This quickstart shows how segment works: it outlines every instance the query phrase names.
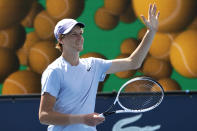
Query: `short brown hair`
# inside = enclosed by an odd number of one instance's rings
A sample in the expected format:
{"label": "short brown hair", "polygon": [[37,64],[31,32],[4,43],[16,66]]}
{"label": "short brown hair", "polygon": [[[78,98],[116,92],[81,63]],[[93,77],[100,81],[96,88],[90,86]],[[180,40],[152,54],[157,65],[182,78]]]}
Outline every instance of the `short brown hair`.
{"label": "short brown hair", "polygon": [[[63,52],[63,48],[61,43],[59,41],[56,45],[56,48],[61,52]],[[63,34],[59,34],[59,39],[62,40],[63,39],[65,35]]]}

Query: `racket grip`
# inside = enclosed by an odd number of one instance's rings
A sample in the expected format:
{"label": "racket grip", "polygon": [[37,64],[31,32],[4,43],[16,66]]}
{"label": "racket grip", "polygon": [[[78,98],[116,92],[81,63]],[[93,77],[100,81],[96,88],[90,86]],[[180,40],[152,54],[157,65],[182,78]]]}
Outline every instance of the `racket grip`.
{"label": "racket grip", "polygon": [[105,112],[98,115],[100,117],[105,117],[115,113],[117,112],[115,111],[111,112]]}
{"label": "racket grip", "polygon": [[97,116],[102,117],[106,118],[105,117],[103,114],[103,113],[102,113]]}

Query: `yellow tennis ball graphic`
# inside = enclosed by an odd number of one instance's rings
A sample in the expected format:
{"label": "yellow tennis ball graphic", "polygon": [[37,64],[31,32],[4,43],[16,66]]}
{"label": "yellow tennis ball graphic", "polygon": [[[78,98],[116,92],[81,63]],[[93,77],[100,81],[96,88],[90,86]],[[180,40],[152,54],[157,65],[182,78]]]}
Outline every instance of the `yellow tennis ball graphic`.
{"label": "yellow tennis ball graphic", "polygon": [[193,29],[197,30],[197,17],[195,17],[195,18],[192,22],[187,28],[188,29]]}
{"label": "yellow tennis ball graphic", "polygon": [[115,15],[120,15],[124,13],[128,7],[130,3],[130,1],[128,0],[104,0],[104,7],[109,11],[111,11],[109,12]]}
{"label": "yellow tennis ball graphic", "polygon": [[159,79],[158,81],[161,85],[163,87],[164,91],[172,91],[181,90],[181,88],[178,82],[170,78],[161,78],[163,79]]}
{"label": "yellow tennis ball graphic", "polygon": [[55,48],[55,43],[50,41],[41,41],[37,43],[31,47],[28,58],[29,62],[29,66],[31,69],[33,71],[39,74],[43,74],[42,73],[49,64],[53,62],[56,58],[57,58],[62,54],[58,51],[59,50]]}
{"label": "yellow tennis ball graphic", "polygon": [[120,49],[122,54],[130,54],[136,49],[138,45],[138,41],[132,38],[128,38],[124,40],[123,41],[121,44]]}
{"label": "yellow tennis ball graphic", "polygon": [[71,18],[75,19],[79,17],[83,11],[85,5],[85,1],[83,0],[46,0],[46,9],[47,11],[51,16],[52,17],[57,20],[58,20],[65,18]]}
{"label": "yellow tennis ball graphic", "polygon": [[23,48],[19,48],[21,49],[17,50],[16,54],[17,54],[20,64],[21,65],[27,65],[28,52]]}
{"label": "yellow tennis ball graphic", "polygon": [[145,75],[158,79],[166,77],[170,77],[172,70],[172,68],[169,62],[163,60],[157,59],[151,56],[147,57],[143,64],[142,71]]}
{"label": "yellow tennis ball graphic", "polygon": [[19,49],[24,43],[26,34],[25,30],[23,26],[17,24],[17,25],[12,26],[3,30],[0,30],[0,47],[4,47],[15,50]]}
{"label": "yellow tennis ball graphic", "polygon": [[7,78],[3,84],[2,93],[4,95],[10,95],[23,94],[40,93],[41,91],[41,80],[40,82],[41,76],[34,72],[25,70],[23,71],[18,71],[13,73]]}
{"label": "yellow tennis ball graphic", "polygon": [[192,21],[196,13],[197,1],[195,0],[132,0],[133,7],[136,15],[141,19],[140,15],[144,15],[147,19],[148,18],[148,14],[149,4],[152,3],[152,4],[155,3],[157,7],[160,12],[159,23],[159,27],[158,31],[161,32],[174,32],[182,30],[186,28]]}
{"label": "yellow tennis ball graphic", "polygon": [[28,65],[28,57],[30,48],[35,44],[37,43],[35,42],[41,41],[39,37],[37,36],[36,32],[31,32],[27,34],[26,35],[26,39],[24,43],[23,47],[18,50],[17,51],[17,55],[19,59],[20,63],[20,64],[24,65]]}
{"label": "yellow tennis ball graphic", "polygon": [[164,60],[169,60],[169,58],[170,48],[174,39],[173,35],[172,35],[168,33],[156,33],[156,34],[153,41],[149,51],[150,54],[156,58]]}
{"label": "yellow tennis ball graphic", "polygon": [[42,40],[38,37],[38,36],[36,32],[28,32],[30,33],[26,34],[26,39],[24,43],[23,48],[24,48],[29,51],[29,49],[37,42]]}
{"label": "yellow tennis ball graphic", "polygon": [[143,27],[145,28],[140,29],[138,32],[137,37],[139,41],[141,41],[146,33],[147,32],[147,28]]}
{"label": "yellow tennis ball graphic", "polygon": [[33,22],[36,16],[40,11],[44,9],[40,3],[37,2],[39,1],[34,1],[32,4],[30,9],[27,15],[21,22],[21,24],[25,27],[31,27],[29,28],[33,27]]}
{"label": "yellow tennis ball graphic", "polygon": [[6,48],[4,48],[0,47],[0,83],[4,81],[6,77],[10,75],[13,71],[14,72],[19,69],[19,61],[17,57],[17,56],[13,50]]}
{"label": "yellow tennis ball graphic", "polygon": [[188,30],[184,32],[177,36],[172,45],[170,51],[170,60],[173,67],[174,67],[177,72],[186,77],[192,78],[196,78],[197,76],[197,43],[196,45],[197,39],[197,31],[195,30]]}
{"label": "yellow tennis ball graphic", "polygon": [[42,40],[53,40],[55,39],[54,34],[53,32],[56,24],[56,21],[52,18],[49,16],[49,14],[44,10],[40,12],[36,17],[34,21],[34,25],[35,31]]}
{"label": "yellow tennis ball graphic", "polygon": [[27,14],[31,5],[33,0],[0,0],[0,30],[3,29],[7,28],[14,25],[15,24],[20,23],[20,22]]}
{"label": "yellow tennis ball graphic", "polygon": [[118,25],[119,21],[119,17],[110,13],[108,10],[102,7],[103,8],[99,8],[96,12],[94,17],[96,25],[100,28],[104,30],[109,30],[113,29]]}
{"label": "yellow tennis ball graphic", "polygon": [[128,24],[133,22],[137,19],[135,15],[132,7],[130,6],[128,7],[127,8],[127,9],[124,13],[120,15],[120,21],[125,23],[129,23]]}

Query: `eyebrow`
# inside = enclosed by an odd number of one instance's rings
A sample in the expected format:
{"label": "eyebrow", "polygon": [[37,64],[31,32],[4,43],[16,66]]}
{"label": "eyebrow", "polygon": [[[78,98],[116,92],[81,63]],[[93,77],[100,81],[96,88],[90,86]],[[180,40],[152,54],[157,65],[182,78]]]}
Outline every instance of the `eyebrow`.
{"label": "eyebrow", "polygon": [[[69,32],[71,33],[78,33],[78,32],[74,30],[74,31]],[[84,32],[82,28],[80,32],[81,33],[83,34]]]}

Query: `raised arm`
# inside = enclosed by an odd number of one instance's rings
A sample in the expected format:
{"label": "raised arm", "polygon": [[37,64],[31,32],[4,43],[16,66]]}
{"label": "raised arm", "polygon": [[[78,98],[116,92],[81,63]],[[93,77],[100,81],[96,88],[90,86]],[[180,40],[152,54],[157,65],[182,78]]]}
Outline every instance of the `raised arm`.
{"label": "raised arm", "polygon": [[139,45],[131,55],[127,58],[122,59],[118,59],[112,60],[112,65],[107,72],[107,74],[109,74],[122,71],[128,70],[132,70],[140,68],[142,63],[143,63],[144,59],[148,53],[149,50],[154,37],[156,32],[157,32],[158,26],[158,20],[160,12],[157,13],[157,9],[155,4],[150,4],[149,10],[148,13],[148,21],[142,14],[141,16],[143,21],[147,28],[147,31],[140,44]]}
{"label": "raised arm", "polygon": [[99,114],[94,113],[90,114],[78,115],[64,114],[57,112],[54,111],[53,108],[56,101],[56,98],[52,96],[48,93],[43,93],[45,94],[41,96],[39,112],[39,119],[42,124],[53,125],[63,125],[80,124],[78,123],[85,124],[91,126],[95,126],[100,123],[104,121],[104,118],[100,117],[96,117],[94,116]]}

